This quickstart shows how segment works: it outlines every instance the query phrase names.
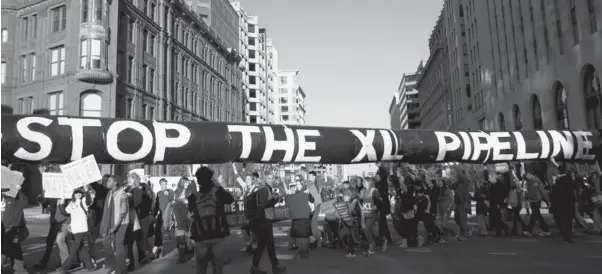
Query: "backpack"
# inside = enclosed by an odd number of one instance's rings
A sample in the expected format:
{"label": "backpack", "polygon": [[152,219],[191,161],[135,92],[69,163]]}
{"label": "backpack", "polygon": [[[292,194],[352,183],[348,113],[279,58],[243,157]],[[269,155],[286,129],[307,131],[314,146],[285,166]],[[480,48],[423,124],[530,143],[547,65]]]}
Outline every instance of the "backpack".
{"label": "backpack", "polygon": [[257,187],[253,186],[253,187],[248,189],[248,191],[244,191],[249,193],[245,195],[243,199],[244,209],[244,215],[247,220],[248,220],[252,219],[255,215],[257,207],[258,202],[257,199]]}
{"label": "backpack", "polygon": [[217,200],[216,193],[219,189],[217,187],[213,187],[208,193],[204,193],[198,192],[196,199],[196,207],[195,205],[197,216],[198,218],[203,219],[210,216],[215,216],[217,213]]}

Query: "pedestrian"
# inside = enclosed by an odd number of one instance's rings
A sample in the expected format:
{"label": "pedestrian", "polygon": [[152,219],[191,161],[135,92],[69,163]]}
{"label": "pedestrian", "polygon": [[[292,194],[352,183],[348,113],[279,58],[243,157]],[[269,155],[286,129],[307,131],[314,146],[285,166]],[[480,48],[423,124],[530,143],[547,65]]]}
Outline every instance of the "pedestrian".
{"label": "pedestrian", "polygon": [[379,235],[383,238],[382,247],[383,252],[386,251],[388,243],[391,243],[392,241],[391,235],[389,229],[387,217],[391,212],[391,205],[389,197],[389,185],[388,181],[389,173],[386,168],[383,164],[379,164],[378,170],[375,176],[375,185],[379,192],[381,199],[381,210],[379,210]]}
{"label": "pedestrian", "polygon": [[165,214],[170,215],[166,212],[168,205],[172,203],[174,199],[174,194],[173,190],[167,188],[167,181],[165,178],[161,178],[159,182],[161,190],[157,193],[155,202],[154,203],[153,215],[155,219],[154,242],[154,246],[152,252],[155,258],[162,256],[163,242],[163,234],[165,230],[164,225],[165,222],[163,221]]}
{"label": "pedestrian", "polygon": [[272,273],[278,274],[286,271],[285,267],[279,264],[279,262],[276,256],[272,222],[275,218],[274,205],[280,201],[279,195],[273,191],[272,186],[275,180],[273,174],[267,172],[264,175],[265,182],[261,183],[254,195],[257,203],[255,208],[248,208],[248,210],[253,210],[254,212],[250,221],[250,228],[257,238],[257,247],[254,252],[252,261],[252,265],[250,270],[251,274],[262,274],[266,272],[260,269],[259,266],[263,252],[267,249],[267,253],[272,266]]}
{"label": "pedestrian", "polygon": [[178,262],[182,263],[188,260],[193,248],[190,244],[189,238],[190,228],[190,221],[188,217],[188,197],[194,193],[191,183],[187,177],[181,177],[177,185],[175,192],[175,199],[173,205],[173,213],[175,221],[175,230],[174,235],[175,235],[178,252]]}
{"label": "pedestrian", "polygon": [[[53,198],[45,198],[43,193],[40,198],[40,202],[43,206],[47,207],[50,215],[49,220],[49,228],[46,238],[46,245],[44,254],[38,264],[34,265],[36,269],[46,269],[55,244],[57,245],[61,264],[65,261],[69,253],[67,245],[64,240],[66,235],[62,235],[59,239],[58,234],[63,233],[68,234],[67,224],[68,216],[63,215],[64,209],[59,209],[59,207],[63,207],[62,201],[60,204],[59,199]],[[63,227],[65,224],[65,229],[63,232]],[[62,242],[58,240],[62,238]]]}
{"label": "pedestrian", "polygon": [[188,208],[192,215],[191,237],[195,242],[194,250],[196,261],[197,274],[203,274],[207,273],[207,268],[210,261],[212,264],[214,274],[222,274],[223,272],[225,243],[224,238],[230,235],[230,233],[223,206],[234,203],[234,199],[231,194],[220,185],[219,182],[212,179],[214,172],[207,167],[201,167],[195,172],[195,176],[199,185],[199,191],[188,197]]}
{"label": "pedestrian", "polygon": [[508,226],[503,220],[502,210],[504,210],[507,208],[506,204],[506,200],[508,196],[509,191],[507,187],[508,185],[504,180],[504,175],[500,172],[496,172],[492,179],[496,180],[495,181],[491,188],[490,207],[490,219],[491,225],[495,232],[497,237],[508,236]]}
{"label": "pedestrian", "polygon": [[467,214],[470,209],[471,205],[469,191],[469,182],[465,174],[465,170],[457,168],[456,171],[457,176],[456,181],[453,185],[455,209],[454,212],[454,220],[459,228],[459,232],[455,240],[462,241],[467,240],[468,232]]}
{"label": "pedestrian", "polygon": [[520,180],[514,175],[512,180],[508,198],[508,204],[511,208],[512,212],[512,235],[518,235],[518,224],[522,225],[521,226],[521,231],[525,231],[528,227],[522,219],[520,213],[522,209],[523,200],[522,202],[523,192],[520,186]]}
{"label": "pedestrian", "polygon": [[341,220],[344,228],[344,232],[341,232],[341,236],[345,235],[347,247],[345,255],[346,258],[351,258],[356,257],[355,250],[359,243],[359,232],[361,229],[362,218],[363,220],[362,213],[361,204],[359,199],[355,193],[355,189],[348,189],[343,194],[343,200],[339,201],[334,204],[335,209]]}
{"label": "pedestrian", "polygon": [[3,192],[2,196],[5,206],[2,218],[2,228],[3,234],[1,239],[2,267],[9,260],[13,260],[13,269],[15,274],[27,274],[27,271],[25,267],[21,243],[29,236],[29,232],[24,215],[23,209],[27,204],[27,198],[23,192],[19,190],[15,196],[15,197],[6,196]]}
{"label": "pedestrian", "polygon": [[[380,212],[382,209],[382,199],[378,190],[375,186],[375,178],[366,178],[363,183],[363,189],[360,193],[360,198],[362,201],[362,207],[365,225],[364,232],[368,241],[368,248],[364,255],[374,255],[375,239],[374,235],[379,232],[379,224]],[[386,251],[386,244],[383,248],[383,251]]]}
{"label": "pedestrian", "polygon": [[128,230],[126,234],[126,244],[128,251],[128,256],[130,263],[128,266],[129,270],[137,270],[140,266],[140,262],[144,260],[144,254],[141,248],[142,243],[140,219],[139,218],[140,206],[142,202],[142,190],[140,186],[140,176],[136,173],[132,172],[127,175],[127,187],[124,189],[128,197],[129,205],[129,216],[130,220]]}
{"label": "pedestrian", "polygon": [[312,233],[311,229],[310,210],[309,203],[314,200],[311,194],[300,191],[297,191],[295,186],[295,192],[286,196],[286,205],[288,208],[291,221],[291,232],[290,236],[295,240],[295,244],[298,248],[298,253],[301,258],[309,258],[309,238]]}
{"label": "pedestrian", "polygon": [[105,199],[99,234],[103,239],[103,245],[105,252],[105,268],[109,269],[109,274],[126,274],[126,256],[125,237],[130,223],[128,195],[125,191],[125,183],[116,174],[107,178],[106,187],[110,190]]}
{"label": "pedestrian", "polygon": [[559,173],[553,186],[552,191],[550,196],[551,210],[554,217],[554,220],[561,234],[563,243],[572,243],[573,226],[572,226],[575,213],[575,196],[573,184],[574,184],[574,170],[570,169],[573,166],[568,166],[567,162],[558,166]]}
{"label": "pedestrian", "polygon": [[83,189],[79,188],[74,190],[71,203],[65,207],[66,212],[71,216],[69,228],[70,231],[73,235],[74,239],[69,248],[69,255],[61,267],[57,271],[63,274],[68,272],[74,260],[79,257],[87,270],[92,271],[97,270],[91,258],[88,250],[84,243],[85,238],[89,237],[88,214],[89,203],[86,200]]}
{"label": "pedestrian", "polygon": [[454,193],[449,187],[449,178],[442,178],[436,181],[440,190],[439,192],[438,203],[439,208],[438,211],[439,217],[441,224],[441,230],[443,235],[455,235],[454,230],[448,225],[450,215],[454,205]]}
{"label": "pedestrian", "polygon": [[525,231],[523,231],[523,236],[530,236],[537,222],[543,231],[538,235],[542,236],[547,236],[551,235],[548,227],[540,211],[542,202],[548,203],[549,200],[547,191],[544,188],[543,182],[536,176],[535,163],[530,163],[526,165],[525,171],[526,173],[524,177],[526,181],[526,189],[527,187],[526,197],[529,201],[529,206],[531,210],[531,215],[528,224],[528,229]]}

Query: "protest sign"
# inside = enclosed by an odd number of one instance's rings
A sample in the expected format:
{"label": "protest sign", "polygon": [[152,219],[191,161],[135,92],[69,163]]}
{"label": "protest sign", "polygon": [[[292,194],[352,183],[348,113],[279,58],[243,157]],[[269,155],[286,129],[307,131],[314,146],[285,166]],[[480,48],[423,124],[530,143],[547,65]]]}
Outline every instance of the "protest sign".
{"label": "protest sign", "polygon": [[93,154],[88,156],[64,165],[61,165],[60,167],[64,175],[68,181],[71,189],[73,189],[98,181],[102,181],[102,176],[97,163]]}
{"label": "protest sign", "polygon": [[10,170],[7,166],[1,166],[2,170],[1,171],[1,178],[2,188],[8,188],[8,191],[1,193],[10,197],[15,197],[21,188],[21,186],[25,179],[22,173],[17,171]]}
{"label": "protest sign", "polygon": [[71,198],[72,190],[69,184],[69,182],[66,178],[64,174],[60,173],[42,173],[42,180],[44,192],[44,198]]}

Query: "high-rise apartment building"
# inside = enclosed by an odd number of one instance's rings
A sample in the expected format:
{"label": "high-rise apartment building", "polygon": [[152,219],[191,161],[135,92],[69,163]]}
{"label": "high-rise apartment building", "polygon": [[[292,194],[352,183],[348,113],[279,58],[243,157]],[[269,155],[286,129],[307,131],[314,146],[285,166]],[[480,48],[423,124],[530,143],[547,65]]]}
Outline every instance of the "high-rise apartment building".
{"label": "high-rise apartment building", "polygon": [[305,101],[306,95],[300,85],[297,84],[296,77],[299,73],[299,69],[288,69],[286,70],[280,70],[278,74],[279,78],[278,106],[279,123],[283,124],[298,125],[305,125],[305,113],[306,115]]}
{"label": "high-rise apartment building", "polygon": [[453,108],[450,91],[450,80],[448,71],[449,69],[447,47],[446,31],[444,21],[444,13],[442,11],[433,30],[429,39],[430,56],[416,84],[416,89],[419,90],[420,112],[420,128],[427,129],[451,129],[453,126]]}
{"label": "high-rise apartment building", "polygon": [[[244,95],[240,89],[241,72],[239,68],[238,37],[232,45],[226,40],[231,34],[211,29],[191,7],[182,1],[145,0],[115,1],[86,0],[82,1],[38,1],[34,6],[29,2],[7,0],[2,2],[2,104],[11,106],[16,114],[30,114],[35,109],[48,109],[51,115],[110,117],[134,119],[181,120],[208,120],[232,122],[244,122]],[[125,171],[141,165],[115,165],[102,172],[123,175]],[[164,175],[169,173],[167,166],[144,166],[148,175]],[[224,20],[238,22],[237,13],[225,12],[223,16],[235,16]]]}
{"label": "high-rise apartment building", "polygon": [[259,20],[257,16],[249,16],[248,24],[249,40],[249,48],[248,52],[249,66],[248,72],[249,76],[248,80],[249,84],[249,89],[247,110],[248,112],[248,123],[268,123],[268,95],[266,85],[266,70],[265,66],[266,62],[265,36],[260,35]]}
{"label": "high-rise apartment building", "polygon": [[408,74],[404,73],[397,92],[394,94],[393,99],[390,105],[389,111],[391,128],[394,129],[409,129],[420,128],[420,104],[418,90],[416,89],[416,85],[419,78],[424,67],[422,60],[415,73]]}
{"label": "high-rise apartment building", "polygon": [[232,7],[236,12],[238,16],[239,20],[239,24],[238,28],[239,32],[239,41],[238,45],[241,59],[238,67],[241,72],[241,76],[240,80],[241,84],[241,92],[245,95],[244,116],[244,122],[249,122],[250,117],[248,109],[249,109],[249,101],[248,100],[250,95],[249,80],[250,65],[249,58],[249,43],[251,40],[249,34],[249,16],[244,10],[240,2],[231,2]]}
{"label": "high-rise apartment building", "polygon": [[273,40],[267,36],[267,32],[265,28],[260,28],[260,35],[264,44],[263,48],[265,49],[265,61],[264,65],[265,71],[266,86],[265,87],[267,96],[266,97],[266,101],[267,115],[266,119],[268,123],[277,123],[277,109],[278,105],[276,104],[278,89],[278,52],[273,43]]}

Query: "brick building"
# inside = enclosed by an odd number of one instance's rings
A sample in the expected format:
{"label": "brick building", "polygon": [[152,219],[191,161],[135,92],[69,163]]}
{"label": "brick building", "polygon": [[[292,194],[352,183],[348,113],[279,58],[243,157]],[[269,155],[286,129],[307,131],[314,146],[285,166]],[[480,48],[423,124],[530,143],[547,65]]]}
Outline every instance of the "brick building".
{"label": "brick building", "polygon": [[[239,59],[237,38],[229,43],[220,37],[230,37],[233,33],[222,33],[212,29],[202,20],[202,16],[181,0],[147,0],[115,1],[89,0],[80,1],[60,0],[27,1],[7,0],[2,2],[2,104],[11,106],[17,114],[30,114],[35,109],[47,108],[51,115],[110,117],[137,119],[178,120],[212,120],[234,122],[244,122],[244,109],[246,98],[240,87],[242,77],[238,65]],[[121,174],[137,165],[126,166],[117,165],[103,168],[103,172]],[[159,175],[168,173],[167,166],[146,166],[147,174]],[[222,14],[232,14],[232,22],[239,22],[235,11]]]}

